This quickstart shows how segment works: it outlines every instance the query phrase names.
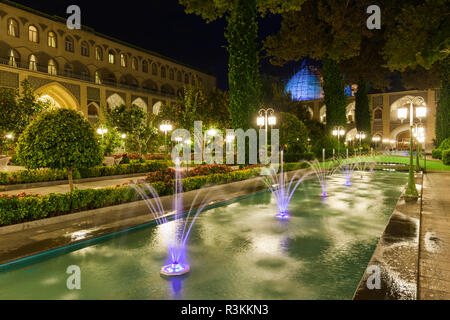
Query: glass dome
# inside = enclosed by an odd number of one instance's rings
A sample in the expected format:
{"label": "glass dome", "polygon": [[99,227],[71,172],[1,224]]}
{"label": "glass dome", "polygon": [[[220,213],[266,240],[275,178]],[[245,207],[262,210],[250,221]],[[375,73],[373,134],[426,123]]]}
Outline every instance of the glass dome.
{"label": "glass dome", "polygon": [[301,68],[289,81],[286,86],[285,91],[291,93],[292,99],[298,101],[302,101],[320,99],[324,98],[323,91],[321,83],[321,76],[319,72],[315,67],[309,66],[302,64]]}
{"label": "glass dome", "polygon": [[[306,65],[307,64],[303,63],[300,70],[290,79],[286,86],[285,91],[291,94],[293,100],[300,101],[323,99],[324,95],[322,85],[322,78],[320,73],[315,67]],[[354,90],[353,86],[348,86],[344,88],[346,97],[354,96]]]}

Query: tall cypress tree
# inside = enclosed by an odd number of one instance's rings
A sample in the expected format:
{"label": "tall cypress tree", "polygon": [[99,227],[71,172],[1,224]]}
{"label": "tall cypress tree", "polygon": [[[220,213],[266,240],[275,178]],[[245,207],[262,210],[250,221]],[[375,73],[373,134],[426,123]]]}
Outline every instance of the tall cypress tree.
{"label": "tall cypress tree", "polygon": [[369,105],[368,89],[367,84],[363,78],[361,78],[358,83],[358,87],[357,91],[355,95],[355,118],[356,126],[357,130],[365,132],[368,137],[371,135],[371,116],[370,112]]}
{"label": "tall cypress tree", "polygon": [[230,113],[233,128],[238,128],[247,129],[252,126],[252,122],[256,114],[257,110],[260,93],[259,58],[259,51],[257,47],[258,25],[256,20],[257,14],[256,0],[236,0],[234,9],[227,18],[226,38],[229,44],[227,49],[229,54],[229,73],[228,75],[229,81]]}
{"label": "tall cypress tree", "polygon": [[326,117],[327,127],[330,131],[335,126],[345,126],[347,122],[346,113],[347,98],[346,98],[344,90],[344,80],[336,62],[330,59],[325,59],[323,65],[323,78],[324,82],[323,86],[324,96],[324,102],[326,106]]}
{"label": "tall cypress tree", "polygon": [[442,142],[444,140],[450,136],[450,132],[449,128],[450,124],[449,120],[450,98],[450,57],[448,57],[441,62],[441,85],[440,96],[439,101],[437,106],[436,121],[435,136],[436,134],[436,146],[438,147]]}

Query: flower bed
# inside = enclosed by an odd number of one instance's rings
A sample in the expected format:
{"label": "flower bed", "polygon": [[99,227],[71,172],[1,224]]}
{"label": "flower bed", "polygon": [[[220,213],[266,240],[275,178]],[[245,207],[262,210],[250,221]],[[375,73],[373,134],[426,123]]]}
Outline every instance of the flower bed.
{"label": "flower bed", "polygon": [[[26,194],[22,194],[14,196],[6,195],[0,195],[0,226],[3,226],[63,215],[88,210],[96,209],[141,200],[134,189],[126,185],[107,188],[95,189],[76,190],[72,193],[42,195]],[[215,173],[211,174],[185,177],[182,181],[183,192],[199,189],[205,186],[215,184],[222,184],[244,180],[259,176],[260,172],[260,168],[254,168],[232,171],[231,172],[227,169],[218,169],[216,168],[209,171],[215,171],[226,170],[226,173]],[[160,170],[147,174],[147,182],[151,184],[157,191],[160,196],[173,194],[174,190],[174,170],[166,167]],[[297,170],[305,167],[305,164],[296,163],[294,164],[284,164],[285,171]],[[204,172],[205,168],[204,167],[193,172]]]}
{"label": "flower bed", "polygon": [[[167,169],[168,167],[168,163],[163,161],[146,161],[142,163],[121,164],[112,166],[99,166],[80,170],[74,173],[74,178],[76,179],[98,177],[117,175],[121,175],[139,173],[144,173]],[[19,184],[65,180],[67,179],[67,170],[37,169],[39,170],[32,170],[13,172],[0,172],[0,185],[6,185]]]}

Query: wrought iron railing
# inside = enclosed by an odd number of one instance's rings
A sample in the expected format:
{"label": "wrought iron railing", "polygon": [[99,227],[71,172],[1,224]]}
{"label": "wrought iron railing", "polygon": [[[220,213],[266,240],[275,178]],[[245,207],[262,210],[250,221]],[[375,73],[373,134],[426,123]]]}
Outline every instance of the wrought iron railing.
{"label": "wrought iron railing", "polygon": [[[158,91],[158,90],[129,85],[118,82],[110,81],[106,80],[102,80],[101,84],[97,84],[121,89],[131,90],[136,92],[140,92],[148,94],[153,94],[169,98],[177,98],[176,94]],[[4,65],[8,66],[12,68],[23,69],[28,71],[49,74],[48,67],[36,64],[34,68],[30,68],[30,63],[24,63],[18,60],[12,61],[8,59],[0,58],[0,65]],[[64,74],[51,75],[53,76],[69,78],[80,80],[96,84],[92,77],[84,75],[72,73],[66,73]]]}

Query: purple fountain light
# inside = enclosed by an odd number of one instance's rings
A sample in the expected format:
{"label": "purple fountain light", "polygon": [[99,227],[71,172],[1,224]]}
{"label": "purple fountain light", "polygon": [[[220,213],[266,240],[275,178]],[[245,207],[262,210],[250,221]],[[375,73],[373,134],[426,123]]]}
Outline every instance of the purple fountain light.
{"label": "purple fountain light", "polygon": [[284,171],[283,166],[283,151],[281,151],[281,172],[279,175],[272,167],[272,172],[264,181],[273,195],[276,201],[278,208],[278,212],[276,217],[281,220],[286,220],[290,218],[289,214],[288,207],[293,194],[303,180],[304,180],[305,176],[299,177],[297,173],[292,176],[289,181],[287,175]]}
{"label": "purple fountain light", "polygon": [[[182,223],[181,228],[175,228],[174,235],[168,245],[169,257],[169,264],[163,266],[160,271],[161,275],[170,277],[183,275],[190,271],[190,267],[187,261],[185,249],[186,243],[193,226],[199,214],[203,211],[207,204],[206,197],[204,196],[198,208],[194,210],[194,205],[196,204],[201,192],[198,192],[191,204],[189,211],[185,216],[183,210],[182,187],[182,183],[180,167],[180,160],[177,158],[175,162],[176,167],[175,174],[175,190],[173,204],[174,209],[173,213],[175,220]],[[158,225],[167,223],[168,219],[158,193],[151,185],[142,180],[137,183],[131,185],[145,201],[154,219]],[[189,218],[194,211],[196,212],[189,223]],[[148,196],[146,190],[152,197]]]}

